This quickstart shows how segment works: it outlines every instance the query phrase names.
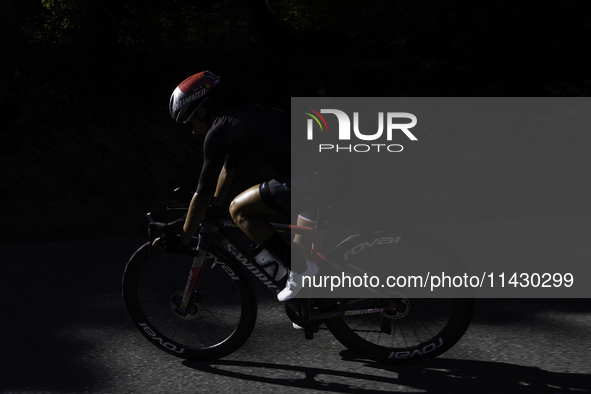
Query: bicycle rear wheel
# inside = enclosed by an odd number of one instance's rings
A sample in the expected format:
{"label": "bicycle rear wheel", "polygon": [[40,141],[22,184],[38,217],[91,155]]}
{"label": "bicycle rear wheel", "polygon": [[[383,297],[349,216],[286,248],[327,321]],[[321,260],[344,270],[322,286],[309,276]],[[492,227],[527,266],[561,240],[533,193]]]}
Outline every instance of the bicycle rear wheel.
{"label": "bicycle rear wheel", "polygon": [[[474,305],[474,299],[424,299],[420,298],[411,300],[405,299],[398,300],[404,306],[396,311],[348,316],[327,320],[326,325],[331,332],[343,345],[361,355],[377,361],[403,364],[421,362],[435,357],[450,349],[462,337],[469,325],[472,316]],[[373,302],[373,307],[379,308],[387,304],[382,300],[376,298]]]}
{"label": "bicycle rear wheel", "polygon": [[[384,298],[337,299],[337,309],[375,311],[371,313],[352,314],[326,321],[326,325],[335,337],[348,348],[363,356],[382,362],[405,364],[424,361],[435,357],[448,350],[459,341],[469,326],[474,311],[474,298],[422,298],[403,294],[410,289],[397,287],[389,289],[381,287],[376,289],[385,293],[373,296]],[[447,245],[429,235],[413,229],[399,228],[352,236],[336,247],[331,254],[330,258],[346,270],[357,273],[370,272],[378,267],[393,273],[403,272],[404,268],[417,268],[427,265],[435,272],[439,272],[463,268],[462,262]],[[392,311],[375,312],[388,306],[390,300],[395,301],[398,306]]]}
{"label": "bicycle rear wheel", "polygon": [[200,282],[191,296],[189,305],[185,311],[179,309],[192,263],[193,257],[177,254],[165,255],[146,243],[132,257],[126,267],[123,279],[123,294],[126,307],[131,318],[138,329],[153,345],[168,353],[181,358],[202,360],[221,358],[237,350],[247,339],[253,330],[256,319],[257,309],[254,291],[244,272],[236,262],[221,249],[211,244],[201,274]]}

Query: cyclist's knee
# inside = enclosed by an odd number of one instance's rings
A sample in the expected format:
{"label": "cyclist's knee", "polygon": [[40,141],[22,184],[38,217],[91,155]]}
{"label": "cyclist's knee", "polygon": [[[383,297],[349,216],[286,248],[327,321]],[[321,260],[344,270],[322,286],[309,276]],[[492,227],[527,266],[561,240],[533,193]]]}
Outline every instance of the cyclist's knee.
{"label": "cyclist's knee", "polygon": [[236,224],[240,224],[247,220],[251,217],[268,214],[276,214],[276,211],[266,205],[261,196],[258,185],[250,188],[236,196],[229,206],[229,211],[232,218]]}
{"label": "cyclist's knee", "polygon": [[235,199],[231,202],[231,203],[229,207],[229,211],[232,218],[236,224],[238,224],[244,220],[244,217],[241,204]]}
{"label": "cyclist's knee", "polygon": [[239,225],[247,220],[249,216],[257,215],[249,204],[250,201],[247,199],[237,197],[231,202],[229,207],[229,211],[232,218],[235,223]]}

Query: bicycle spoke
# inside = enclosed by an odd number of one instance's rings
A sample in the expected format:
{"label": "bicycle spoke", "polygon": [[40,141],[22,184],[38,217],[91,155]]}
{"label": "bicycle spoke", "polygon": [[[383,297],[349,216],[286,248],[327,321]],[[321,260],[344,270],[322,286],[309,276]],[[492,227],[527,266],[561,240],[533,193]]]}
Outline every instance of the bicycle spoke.
{"label": "bicycle spoke", "polygon": [[[126,269],[126,273],[130,278],[124,281],[124,294],[130,314],[139,325],[140,330],[153,344],[174,355],[184,357],[214,357],[229,353],[247,339],[253,327],[256,314],[256,307],[254,294],[237,263],[232,262],[223,252],[214,252],[220,264],[214,269],[202,270],[199,283],[194,293],[190,295],[185,308],[180,307],[192,264],[192,258],[188,256],[172,255],[145,255],[145,260],[139,260],[136,271]],[[223,264],[233,264],[231,269]],[[233,272],[231,277],[227,271]]]}

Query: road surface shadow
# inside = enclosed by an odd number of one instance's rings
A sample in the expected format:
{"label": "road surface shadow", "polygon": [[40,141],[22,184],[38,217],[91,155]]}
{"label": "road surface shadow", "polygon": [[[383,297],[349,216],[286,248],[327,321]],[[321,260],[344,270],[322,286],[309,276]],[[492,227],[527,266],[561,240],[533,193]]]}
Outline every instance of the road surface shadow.
{"label": "road surface shadow", "polygon": [[548,394],[577,392],[584,393],[591,393],[591,375],[585,374],[549,372],[536,367],[526,367],[508,363],[450,359],[440,358],[420,364],[406,365],[383,364],[358,358],[350,351],[346,350],[340,353],[343,359],[360,365],[354,367],[360,372],[354,372],[331,369],[245,361],[220,360],[213,362],[183,361],[184,366],[204,372],[225,377],[276,385],[279,391],[282,386],[338,393],[359,393],[366,394],[392,392],[408,392],[408,389],[419,390],[429,393],[531,393]]}
{"label": "road surface shadow", "polygon": [[[3,271],[3,284],[0,288],[0,317],[0,333],[3,337],[0,376],[0,389],[78,392],[96,392],[122,378],[105,367],[122,356],[109,353],[110,349],[133,349],[153,346],[135,330],[125,310],[121,296],[121,278],[126,261],[143,240],[114,239],[23,244],[5,244],[0,247],[0,266]],[[504,390],[529,392],[535,387],[543,392],[562,392],[557,389],[543,391],[546,383],[560,388],[569,387],[588,389],[591,385],[588,375],[550,373],[539,369],[500,363],[438,359],[431,363],[410,367],[389,366],[353,359],[364,372],[352,377],[368,381],[378,379],[368,368],[376,368],[398,374],[384,382],[432,390],[436,387],[457,387],[465,392],[497,387],[489,392]],[[538,315],[554,311],[571,314],[591,314],[591,304],[588,299],[522,300],[497,300],[478,300],[474,322],[494,327],[500,324],[515,327],[529,324]],[[213,373],[234,375],[240,379],[262,379],[280,385],[299,385],[335,391],[347,390],[337,381],[326,384],[313,379],[320,373],[341,380],[348,372],[250,362],[219,361],[211,364],[186,364]],[[279,370],[298,370],[312,378],[299,380],[263,378],[249,372],[240,372],[240,368],[246,366]],[[560,335],[579,349],[581,327],[566,319]],[[259,284],[256,291],[265,300],[277,301]],[[241,367],[231,371],[223,371],[222,366]],[[552,330],[554,326],[549,324],[536,328]],[[135,360],[138,354],[129,354],[129,360]],[[115,338],[114,333],[128,336]],[[285,339],[277,337],[278,342]]]}

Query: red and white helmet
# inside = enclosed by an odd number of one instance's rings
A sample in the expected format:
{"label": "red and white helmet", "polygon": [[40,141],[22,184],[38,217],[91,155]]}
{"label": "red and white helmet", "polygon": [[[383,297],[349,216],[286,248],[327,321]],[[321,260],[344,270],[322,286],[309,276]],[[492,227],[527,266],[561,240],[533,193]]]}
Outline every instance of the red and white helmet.
{"label": "red and white helmet", "polygon": [[172,94],[170,99],[169,108],[170,115],[174,119],[176,123],[182,123],[189,114],[208,97],[211,90],[222,81],[220,77],[208,71],[204,71],[193,75],[186,79],[178,85]]}

